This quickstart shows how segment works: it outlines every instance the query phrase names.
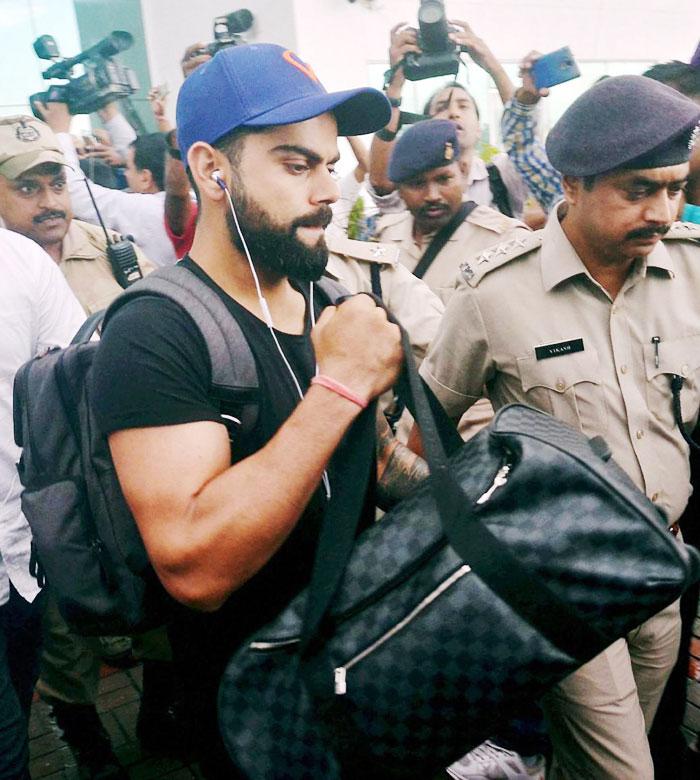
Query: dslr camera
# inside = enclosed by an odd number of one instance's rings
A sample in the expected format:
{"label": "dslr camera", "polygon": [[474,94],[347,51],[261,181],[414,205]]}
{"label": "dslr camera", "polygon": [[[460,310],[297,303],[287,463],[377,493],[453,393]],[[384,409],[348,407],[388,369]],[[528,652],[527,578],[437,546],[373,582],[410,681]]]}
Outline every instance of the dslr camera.
{"label": "dslr camera", "polygon": [[420,0],[418,15],[419,30],[418,35],[418,44],[421,49],[421,54],[409,52],[402,61],[404,75],[408,80],[415,81],[433,77],[450,75],[456,76],[460,63],[460,47],[449,39],[450,26],[448,24],[443,0]]}
{"label": "dslr camera", "polygon": [[214,40],[203,48],[194,52],[190,56],[205,54],[214,56],[220,49],[245,43],[244,33],[252,27],[254,20],[252,12],[247,9],[243,8],[223,16],[215,17],[213,24],[213,30]]}
{"label": "dslr camera", "polygon": [[[35,116],[41,120],[34,101],[67,103],[71,115],[94,113],[114,100],[130,96],[139,89],[139,84],[134,70],[120,65],[113,57],[120,52],[130,48],[133,42],[133,36],[125,31],[112,31],[109,35],[76,56],[68,58],[61,57],[55,39],[50,35],[41,35],[33,44],[34,51],[40,59],[52,60],[53,64],[41,74],[44,79],[64,79],[67,83],[51,85],[48,90],[29,96],[29,102]],[[77,76],[73,74],[73,68],[81,63],[85,73]]]}

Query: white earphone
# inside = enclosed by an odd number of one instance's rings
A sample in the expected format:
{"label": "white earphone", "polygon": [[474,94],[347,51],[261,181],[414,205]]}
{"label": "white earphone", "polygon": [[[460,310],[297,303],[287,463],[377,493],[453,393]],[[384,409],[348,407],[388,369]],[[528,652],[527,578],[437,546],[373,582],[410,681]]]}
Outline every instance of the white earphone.
{"label": "white earphone", "polygon": [[[247,259],[254,282],[259,303],[266,324],[276,347],[287,370],[290,375],[300,400],[303,400],[304,395],[298,380],[283,350],[275,332],[273,319],[267,302],[263,294],[251,255],[239,223],[230,192],[220,169],[215,169],[210,175],[212,180],[216,182],[226,195],[231,213]],[[313,283],[309,284],[309,308],[312,327],[315,326],[314,297]],[[331,499],[331,488],[327,470],[324,470],[322,477],[327,499]],[[315,372],[318,373],[318,365]]]}

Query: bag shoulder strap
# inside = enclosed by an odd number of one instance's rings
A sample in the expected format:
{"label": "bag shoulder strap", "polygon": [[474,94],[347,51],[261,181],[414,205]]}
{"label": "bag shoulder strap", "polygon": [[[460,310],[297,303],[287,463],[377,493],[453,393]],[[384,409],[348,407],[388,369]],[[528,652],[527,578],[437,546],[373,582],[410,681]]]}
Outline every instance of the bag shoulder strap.
{"label": "bag shoulder strap", "polygon": [[476,208],[478,204],[472,201],[462,203],[457,213],[436,234],[413,272],[414,276],[422,279],[439,253],[457,229],[466,219],[472,211]]}
{"label": "bag shoulder strap", "polygon": [[215,291],[186,267],[176,265],[161,269],[145,277],[121,293],[109,307],[104,317],[103,328],[107,326],[110,318],[123,306],[133,299],[150,296],[165,297],[183,308],[191,318],[202,335],[206,345],[212,370],[212,393],[218,400],[232,393],[249,403],[244,407],[241,423],[244,430],[250,430],[257,419],[257,406],[254,402],[258,386],[258,376],[254,358],[249,343],[238,322]]}
{"label": "bag shoulder strap", "polygon": [[324,275],[316,283],[317,287],[326,295],[332,305],[335,305],[343,299],[351,294],[348,289],[338,282]]}
{"label": "bag shoulder strap", "polygon": [[493,203],[500,212],[507,216],[512,218],[514,216],[511,206],[507,188],[498,167],[493,163],[487,166],[487,170]]}

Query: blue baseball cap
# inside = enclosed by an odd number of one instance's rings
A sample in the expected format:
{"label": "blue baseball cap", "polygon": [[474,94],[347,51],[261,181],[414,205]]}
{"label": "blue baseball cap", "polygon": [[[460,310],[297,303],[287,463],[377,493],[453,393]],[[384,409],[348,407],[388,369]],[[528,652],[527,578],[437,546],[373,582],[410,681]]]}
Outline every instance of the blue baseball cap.
{"label": "blue baseball cap", "polygon": [[388,178],[395,183],[400,184],[430,170],[448,165],[459,160],[461,152],[457,135],[457,125],[451,120],[430,119],[411,125],[396,142],[391,155],[388,170]]}
{"label": "blue baseball cap", "polygon": [[384,94],[370,87],[327,93],[311,67],[290,50],[275,44],[247,44],[222,49],[213,58],[196,69],[185,81],[178,95],[176,114],[178,142],[183,162],[191,145],[199,140],[212,144],[237,128],[275,126],[297,123],[331,111],[335,115],[339,135],[360,135],[376,131],[388,123],[392,109]]}

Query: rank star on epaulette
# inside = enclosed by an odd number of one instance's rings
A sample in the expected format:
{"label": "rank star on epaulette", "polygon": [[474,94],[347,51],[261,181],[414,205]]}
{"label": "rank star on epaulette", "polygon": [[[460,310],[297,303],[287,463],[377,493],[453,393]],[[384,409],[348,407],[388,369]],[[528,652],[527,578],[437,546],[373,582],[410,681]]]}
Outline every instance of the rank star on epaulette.
{"label": "rank star on epaulette", "polygon": [[494,258],[497,253],[497,249],[488,249],[478,256],[477,260],[477,264],[481,264],[490,262]]}
{"label": "rank star on epaulette", "polygon": [[374,259],[380,259],[385,256],[387,251],[386,247],[378,245],[369,250],[371,254]]}

